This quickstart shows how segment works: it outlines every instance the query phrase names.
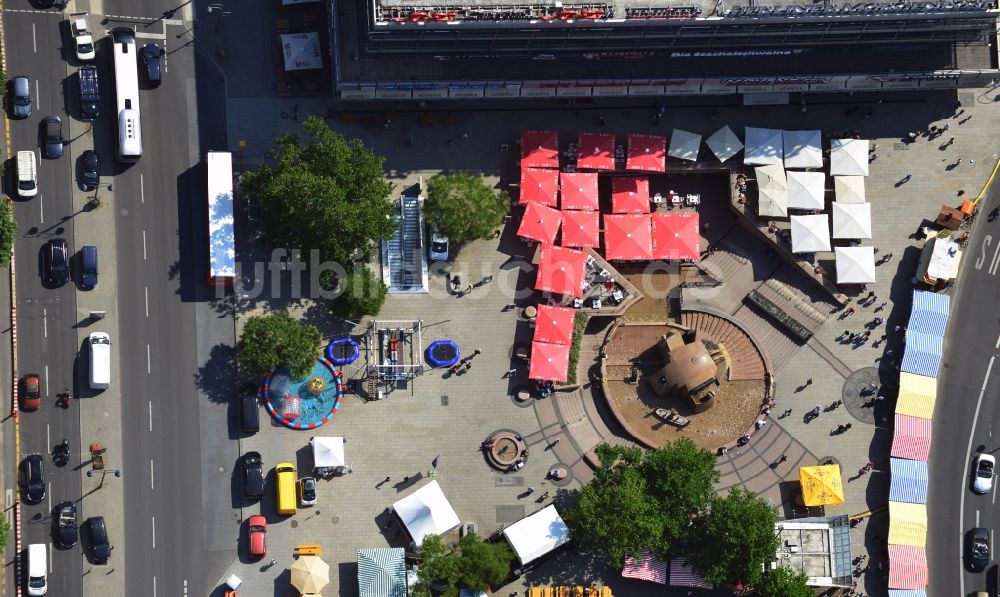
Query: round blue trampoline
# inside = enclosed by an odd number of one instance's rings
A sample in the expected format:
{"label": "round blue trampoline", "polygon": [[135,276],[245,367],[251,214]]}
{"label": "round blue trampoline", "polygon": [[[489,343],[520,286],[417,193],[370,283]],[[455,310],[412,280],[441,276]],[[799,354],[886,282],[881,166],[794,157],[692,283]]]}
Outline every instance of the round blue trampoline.
{"label": "round blue trampoline", "polygon": [[426,353],[427,360],[433,367],[449,367],[457,363],[460,357],[460,351],[458,345],[453,341],[449,339],[433,341],[428,347]]}
{"label": "round blue trampoline", "polygon": [[326,349],[325,354],[328,360],[335,365],[340,366],[352,363],[359,357],[359,345],[355,340],[349,337],[342,337],[331,340]]}

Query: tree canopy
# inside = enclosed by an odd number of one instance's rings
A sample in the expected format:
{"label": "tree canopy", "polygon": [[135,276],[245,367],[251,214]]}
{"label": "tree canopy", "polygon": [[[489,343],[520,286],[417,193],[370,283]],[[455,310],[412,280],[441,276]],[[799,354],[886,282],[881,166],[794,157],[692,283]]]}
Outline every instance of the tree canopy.
{"label": "tree canopy", "polygon": [[294,377],[303,377],[312,369],[321,340],[321,333],[313,326],[299,323],[284,311],[264,316],[254,316],[247,319],[239,342],[238,361],[256,374],[261,374],[272,368],[288,364]]}
{"label": "tree canopy", "polygon": [[361,317],[367,315],[376,315],[384,304],[388,289],[380,277],[373,275],[369,269],[364,267],[340,280],[339,295],[333,301],[333,311],[343,317]]}
{"label": "tree canopy", "polygon": [[429,588],[432,583],[437,591],[439,587],[446,588],[441,595],[445,597],[457,597],[463,588],[479,591],[498,586],[509,576],[514,556],[506,542],[488,543],[482,541],[476,534],[472,533],[460,539],[457,550],[450,551],[438,535],[429,535],[424,538],[421,548],[422,561],[418,574],[420,581],[414,592],[416,596],[430,595]]}
{"label": "tree canopy", "polygon": [[243,175],[241,181],[243,188],[262,207],[264,240],[273,246],[300,249],[306,255],[313,249],[319,249],[321,259],[347,264],[357,248],[362,259],[369,257],[374,241],[389,238],[395,229],[394,206],[388,199],[392,188],[383,175],[383,159],[356,139],[349,140],[331,130],[323,118],[311,115],[302,122],[307,136],[306,142],[296,134],[284,134],[277,139],[274,149],[275,165],[265,164]]}
{"label": "tree canopy", "polygon": [[12,257],[15,239],[17,235],[17,225],[14,217],[14,213],[10,202],[4,197],[0,202],[0,267],[9,268]]}
{"label": "tree canopy", "polygon": [[785,566],[780,566],[766,574],[761,582],[756,587],[757,594],[761,597],[814,597],[815,592],[807,583],[808,577]]}
{"label": "tree canopy", "polygon": [[424,213],[428,223],[455,242],[466,242],[478,239],[492,238],[496,229],[502,225],[504,216],[509,212],[509,200],[507,196],[487,185],[482,177],[469,173],[456,173],[447,175],[437,175],[430,179],[427,186],[427,195],[424,205]]}

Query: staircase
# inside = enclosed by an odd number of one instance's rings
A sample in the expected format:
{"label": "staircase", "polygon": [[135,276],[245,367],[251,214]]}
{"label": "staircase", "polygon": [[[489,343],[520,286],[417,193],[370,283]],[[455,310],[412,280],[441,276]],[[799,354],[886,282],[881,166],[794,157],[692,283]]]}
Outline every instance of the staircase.
{"label": "staircase", "polygon": [[733,323],[715,315],[694,311],[683,312],[681,319],[681,325],[698,330],[698,339],[709,340],[724,346],[731,359],[729,380],[763,380],[766,368],[763,359],[746,333]]}
{"label": "staircase", "polygon": [[421,209],[422,198],[402,196],[400,200],[400,210],[396,219],[398,226],[391,238],[383,242],[383,279],[391,293],[406,293],[427,292],[427,273],[423,239],[423,221]]}

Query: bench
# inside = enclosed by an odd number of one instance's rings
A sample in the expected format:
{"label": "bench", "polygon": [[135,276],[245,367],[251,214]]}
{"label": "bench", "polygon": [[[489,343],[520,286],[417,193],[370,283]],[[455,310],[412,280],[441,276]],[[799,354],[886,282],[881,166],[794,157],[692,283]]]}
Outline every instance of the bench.
{"label": "bench", "polygon": [[318,556],[322,556],[322,546],[319,544],[302,544],[295,547],[294,555],[299,556],[304,556],[309,555]]}

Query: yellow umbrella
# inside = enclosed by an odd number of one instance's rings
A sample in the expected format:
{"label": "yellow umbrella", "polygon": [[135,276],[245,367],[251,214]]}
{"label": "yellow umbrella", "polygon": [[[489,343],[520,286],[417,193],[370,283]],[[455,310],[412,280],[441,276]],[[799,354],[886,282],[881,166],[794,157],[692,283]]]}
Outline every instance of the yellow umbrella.
{"label": "yellow umbrella", "polygon": [[329,582],[329,565],[317,556],[300,556],[291,566],[291,584],[302,593],[319,593]]}
{"label": "yellow umbrella", "polygon": [[808,467],[800,467],[800,480],[803,496],[803,503],[807,506],[817,506],[839,504],[844,504],[844,494],[840,468],[838,464]]}

